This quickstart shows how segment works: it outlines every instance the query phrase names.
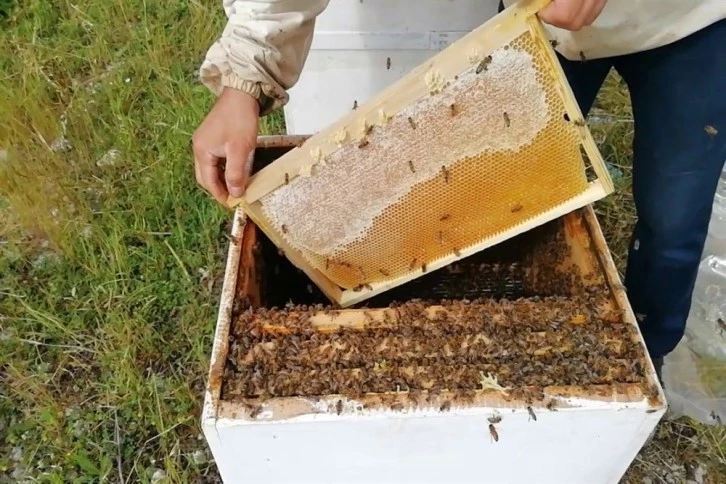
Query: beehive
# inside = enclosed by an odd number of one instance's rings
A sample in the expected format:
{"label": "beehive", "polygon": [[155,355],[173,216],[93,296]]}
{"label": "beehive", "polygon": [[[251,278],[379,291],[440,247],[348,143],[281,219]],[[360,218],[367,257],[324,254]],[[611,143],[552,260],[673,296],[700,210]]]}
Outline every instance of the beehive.
{"label": "beehive", "polygon": [[[591,206],[570,213],[370,299],[356,309],[335,309],[304,273],[279,254],[274,243],[238,210],[235,216],[203,415],[203,429],[225,482],[367,482],[510,482],[617,482],[665,411],[665,402],[635,320]],[[262,137],[255,158],[257,170],[284,154],[302,138]]]}
{"label": "beehive", "polygon": [[344,308],[467,256],[607,195],[612,189],[611,181],[535,12],[545,1],[524,2],[510,7],[336,123],[312,137],[252,177],[244,198],[230,201],[231,206],[241,202],[246,213],[286,255],[311,278],[329,298]]}

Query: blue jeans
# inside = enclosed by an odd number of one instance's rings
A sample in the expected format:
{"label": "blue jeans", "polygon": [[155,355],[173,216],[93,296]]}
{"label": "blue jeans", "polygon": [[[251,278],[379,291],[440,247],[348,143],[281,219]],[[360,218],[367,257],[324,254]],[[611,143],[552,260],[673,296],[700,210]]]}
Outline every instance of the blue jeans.
{"label": "blue jeans", "polygon": [[[630,303],[638,319],[648,351],[653,358],[663,357],[674,349],[683,336],[698,268],[708,230],[714,197],[720,174],[726,160],[726,19],[669,45],[639,53],[582,62],[559,58],[583,114],[587,115],[599,90],[612,67],[620,74],[629,88],[634,118],[633,169],[633,195],[637,213],[637,222],[630,242],[625,283]],[[707,133],[706,125],[715,128],[719,133]]]}

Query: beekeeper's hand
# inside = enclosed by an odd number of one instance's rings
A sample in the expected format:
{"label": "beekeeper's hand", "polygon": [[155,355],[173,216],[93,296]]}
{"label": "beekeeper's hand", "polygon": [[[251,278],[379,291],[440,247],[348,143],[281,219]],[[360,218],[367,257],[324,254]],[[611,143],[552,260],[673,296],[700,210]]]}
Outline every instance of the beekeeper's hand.
{"label": "beekeeper's hand", "polygon": [[538,13],[539,16],[542,21],[548,24],[568,30],[577,31],[592,24],[605,7],[607,0],[554,0]]}
{"label": "beekeeper's hand", "polygon": [[225,88],[212,109],[194,133],[192,140],[197,182],[213,196],[220,204],[226,204],[228,196],[240,197],[244,194],[246,183],[250,173],[249,155],[255,147],[258,133],[259,117],[259,103],[254,97],[241,91],[229,88]]}

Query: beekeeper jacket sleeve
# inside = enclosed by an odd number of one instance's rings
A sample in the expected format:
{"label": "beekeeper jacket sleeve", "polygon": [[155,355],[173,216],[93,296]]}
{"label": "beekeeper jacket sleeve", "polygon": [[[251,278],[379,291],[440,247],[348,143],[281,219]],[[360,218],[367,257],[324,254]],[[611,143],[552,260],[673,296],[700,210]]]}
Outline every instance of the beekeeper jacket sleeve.
{"label": "beekeeper jacket sleeve", "polygon": [[287,92],[298,80],[310,49],[316,17],[327,7],[329,0],[279,0],[261,1],[223,0],[223,7],[228,21],[220,37],[208,50],[200,68],[200,81],[218,96],[226,86],[249,93],[260,102],[260,115],[263,116],[285,105],[289,98]]}

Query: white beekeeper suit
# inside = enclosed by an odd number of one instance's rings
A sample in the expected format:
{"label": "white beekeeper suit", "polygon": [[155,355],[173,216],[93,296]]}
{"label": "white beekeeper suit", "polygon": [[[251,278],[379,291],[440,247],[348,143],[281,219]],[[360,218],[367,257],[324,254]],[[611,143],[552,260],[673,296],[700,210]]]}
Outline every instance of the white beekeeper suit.
{"label": "white beekeeper suit", "polygon": [[[222,0],[228,22],[221,36],[210,48],[200,70],[201,81],[218,95],[225,86],[239,89],[255,96],[261,103],[261,116],[284,106],[288,99],[287,91],[297,82],[309,51],[316,17],[327,7],[329,0]],[[568,59],[576,60],[583,51],[588,59],[622,55],[658,47],[674,42],[715,22],[726,17],[726,0],[610,0],[593,25],[574,32],[546,25],[549,35],[558,42],[557,50]],[[516,0],[504,0],[505,7],[511,5]]]}

